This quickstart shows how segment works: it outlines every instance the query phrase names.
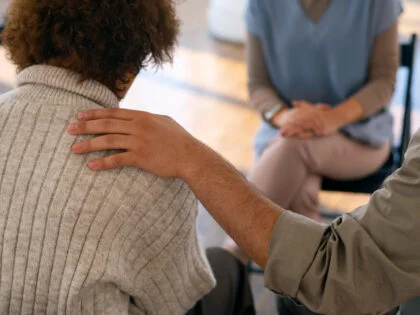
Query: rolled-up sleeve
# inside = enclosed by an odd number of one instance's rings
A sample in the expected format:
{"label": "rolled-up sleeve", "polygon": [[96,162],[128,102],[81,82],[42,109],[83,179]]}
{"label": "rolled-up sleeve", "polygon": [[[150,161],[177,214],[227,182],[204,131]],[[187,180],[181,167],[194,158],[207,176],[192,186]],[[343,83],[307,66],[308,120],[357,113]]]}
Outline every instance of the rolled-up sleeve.
{"label": "rolled-up sleeve", "polygon": [[347,215],[340,218],[328,227],[287,212],[280,217],[273,231],[265,277],[267,287],[276,292],[297,299],[314,312],[325,314],[370,314],[388,310],[412,298],[420,295],[420,135],[418,131],[409,147],[403,167],[389,178],[382,189],[375,193],[368,204]]}
{"label": "rolled-up sleeve", "polygon": [[269,249],[270,253],[268,262],[265,271],[265,281],[267,288],[277,293],[292,296],[296,296],[299,288],[300,282],[313,260],[326,230],[325,226],[320,225],[314,221],[290,212],[285,212],[279,218],[273,230]]}

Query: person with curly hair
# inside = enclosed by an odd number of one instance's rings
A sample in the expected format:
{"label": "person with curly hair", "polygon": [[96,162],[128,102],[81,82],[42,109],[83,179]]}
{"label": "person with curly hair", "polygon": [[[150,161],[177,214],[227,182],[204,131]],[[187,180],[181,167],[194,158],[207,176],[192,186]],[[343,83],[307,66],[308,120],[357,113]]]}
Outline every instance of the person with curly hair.
{"label": "person with curly hair", "polygon": [[[99,174],[85,166],[86,158],[72,153],[72,145],[83,138],[70,135],[67,128],[80,110],[109,108],[116,109],[139,71],[151,65],[159,65],[171,60],[179,26],[173,0],[91,0],[75,1],[53,0],[13,0],[10,5],[2,38],[9,57],[18,67],[17,88],[0,96],[0,314],[185,314],[195,305],[201,309],[204,302],[196,304],[216,285],[208,260],[199,248],[196,230],[197,203],[193,194],[183,180],[163,179],[133,167]],[[117,135],[113,140],[115,150],[123,145]],[[222,257],[219,251],[209,251],[209,256]],[[103,152],[92,154],[91,158],[103,156]],[[237,264],[233,257],[227,257],[233,266]],[[146,127],[138,132],[149,132]]]}

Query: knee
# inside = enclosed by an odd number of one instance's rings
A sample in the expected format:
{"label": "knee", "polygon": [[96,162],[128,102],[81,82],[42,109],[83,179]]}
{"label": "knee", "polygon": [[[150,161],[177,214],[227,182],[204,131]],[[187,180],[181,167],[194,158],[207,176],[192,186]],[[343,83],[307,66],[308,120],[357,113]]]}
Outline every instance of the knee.
{"label": "knee", "polygon": [[309,139],[301,139],[290,137],[286,137],[278,136],[278,137],[276,140],[278,144],[279,145],[285,148],[291,149],[291,150],[295,149],[299,149],[299,150],[307,146],[309,141],[312,141]]}
{"label": "knee", "polygon": [[294,138],[277,136],[273,141],[270,147],[270,149],[283,154],[296,156],[296,155],[300,156],[304,156],[308,152],[310,145],[311,139],[300,139]]}

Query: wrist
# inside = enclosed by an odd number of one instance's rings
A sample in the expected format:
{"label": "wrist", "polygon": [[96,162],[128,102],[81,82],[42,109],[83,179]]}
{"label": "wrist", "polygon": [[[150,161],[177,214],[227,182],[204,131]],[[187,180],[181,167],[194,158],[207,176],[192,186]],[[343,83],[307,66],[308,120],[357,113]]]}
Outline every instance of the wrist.
{"label": "wrist", "polygon": [[352,99],[347,100],[334,108],[327,113],[327,117],[328,121],[332,124],[338,129],[340,129],[345,126],[351,124],[360,120],[363,116],[363,108],[359,102],[354,98],[350,98]]}
{"label": "wrist", "polygon": [[194,139],[191,143],[185,145],[185,151],[182,157],[183,161],[180,163],[179,176],[181,178],[190,186],[198,180],[208,164],[207,161],[211,160],[212,156],[217,155],[214,151],[198,140]]}
{"label": "wrist", "polygon": [[271,125],[277,128],[281,128],[284,122],[282,121],[283,115],[290,111],[290,109],[288,108],[282,108],[275,116],[272,121]]}
{"label": "wrist", "polygon": [[274,127],[277,127],[275,123],[276,117],[278,117],[279,113],[281,113],[286,108],[283,104],[279,103],[277,104],[276,104],[266,111],[262,113],[262,117],[264,121],[265,121]]}
{"label": "wrist", "polygon": [[328,111],[323,112],[323,115],[325,120],[327,124],[330,128],[328,129],[338,130],[342,128],[345,124],[343,123],[342,118],[340,115],[340,113],[338,113],[333,109]]}

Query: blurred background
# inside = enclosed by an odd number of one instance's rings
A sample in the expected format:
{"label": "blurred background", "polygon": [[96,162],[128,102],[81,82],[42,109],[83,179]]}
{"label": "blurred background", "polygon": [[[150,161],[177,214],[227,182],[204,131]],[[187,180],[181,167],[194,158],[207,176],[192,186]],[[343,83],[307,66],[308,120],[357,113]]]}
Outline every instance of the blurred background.
{"label": "blurred background", "polygon": [[[182,26],[179,42],[173,64],[160,69],[151,69],[141,72],[123,103],[122,107],[141,110],[172,116],[195,136],[216,150],[237,167],[244,171],[250,170],[253,164],[254,157],[252,141],[259,124],[259,114],[247,108],[246,68],[244,61],[244,48],[242,43],[245,33],[243,14],[247,0],[183,0],[178,2],[178,11]],[[405,10],[400,23],[400,34],[402,42],[414,32],[420,34],[420,0],[404,0]],[[324,204],[330,209],[338,209],[342,211],[349,211],[365,202],[369,196],[338,193],[323,193],[321,197]],[[205,245],[219,245],[224,238],[223,233],[205,212],[201,211],[199,227]],[[6,58],[4,48],[0,47],[0,93],[6,92],[12,88],[15,80],[16,70]],[[263,284],[262,277],[256,275],[253,282],[257,298],[257,307],[260,314],[272,314],[274,304],[271,294],[262,290]],[[416,56],[416,68],[413,86],[413,131],[420,127],[420,49]],[[396,118],[396,135],[401,128],[399,123],[402,109],[401,102],[405,82],[403,73],[399,73],[396,92],[393,101],[392,110]],[[0,0],[0,19],[5,6],[6,1]]]}
{"label": "blurred background", "polygon": [[[175,55],[174,63],[161,69],[150,69],[141,73],[121,106],[136,109],[140,109],[172,116],[201,140],[215,149],[239,168],[249,170],[253,163],[252,139],[258,126],[259,120],[258,114],[247,108],[246,71],[244,60],[244,48],[241,43],[245,33],[243,22],[243,12],[247,0],[220,1],[216,0],[180,0],[177,8],[182,24],[179,46]],[[414,32],[420,33],[420,0],[405,0],[405,11],[401,21],[400,31],[402,40]],[[13,87],[16,71],[6,58],[4,50],[0,45],[0,92],[4,92]],[[415,75],[414,90],[414,102],[417,112],[420,108],[420,83]],[[398,104],[401,89],[405,86],[403,80],[398,80],[398,89],[393,101]],[[413,128],[417,129],[420,119],[415,119]],[[0,13],[2,4],[4,0],[0,0]],[[420,60],[416,67],[420,68]],[[398,106],[393,107],[398,112]]]}

